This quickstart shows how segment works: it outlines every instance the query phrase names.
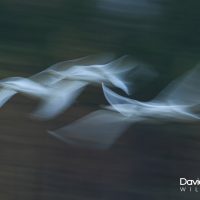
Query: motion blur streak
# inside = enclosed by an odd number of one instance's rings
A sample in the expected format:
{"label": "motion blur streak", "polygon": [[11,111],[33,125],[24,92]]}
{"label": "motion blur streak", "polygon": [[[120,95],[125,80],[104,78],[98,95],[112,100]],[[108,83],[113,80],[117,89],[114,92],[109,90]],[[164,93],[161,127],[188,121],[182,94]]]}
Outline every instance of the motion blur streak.
{"label": "motion blur streak", "polygon": [[67,126],[50,133],[66,142],[79,144],[83,145],[88,144],[86,145],[99,148],[109,148],[115,141],[132,123],[139,122],[151,122],[155,123],[160,122],[179,121],[181,122],[196,121],[200,119],[199,113],[200,109],[200,91],[199,87],[200,81],[199,77],[200,75],[200,67],[198,66],[183,77],[173,82],[154,99],[148,102],[142,102],[124,97],[117,94],[103,84],[103,88],[104,94],[110,106],[105,107],[106,110],[97,111]]}
{"label": "motion blur streak", "polygon": [[[2,106],[14,95],[18,92],[33,97],[39,98],[41,102],[38,109],[33,113],[33,116],[42,119],[48,119],[54,117],[62,112],[70,106],[85,87],[89,84],[99,84],[103,83],[117,87],[121,89],[129,95],[129,89],[125,80],[125,75],[137,66],[127,57],[129,56],[124,56],[118,59],[112,61],[113,57],[109,55],[105,55],[103,56],[89,56],[82,58],[74,60],[66,61],[56,64],[41,72],[29,78],[13,77],[5,79],[0,81],[1,90],[0,95],[0,106]],[[95,64],[98,62],[104,64]]]}

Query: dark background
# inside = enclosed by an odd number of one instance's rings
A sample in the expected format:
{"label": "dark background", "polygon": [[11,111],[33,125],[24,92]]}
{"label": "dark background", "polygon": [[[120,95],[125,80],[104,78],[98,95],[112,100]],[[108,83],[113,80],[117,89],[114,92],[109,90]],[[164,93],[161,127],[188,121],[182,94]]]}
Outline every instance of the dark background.
{"label": "dark background", "polygon": [[[75,105],[59,117],[51,121],[43,122],[31,119],[28,114],[34,109],[38,102],[18,95],[2,108],[0,114],[0,200],[16,200],[20,199],[37,200],[53,199],[62,200],[105,200],[160,199],[164,200],[193,199],[199,199],[200,193],[179,193],[179,177],[194,179],[200,177],[200,140],[198,124],[168,124],[153,125],[145,124],[132,126],[118,141],[110,150],[102,151],[81,148],[66,145],[47,134],[46,130],[58,128],[98,108],[97,105],[105,101],[101,92],[95,88],[88,88]],[[129,54],[137,61],[152,66],[159,72],[159,76],[149,84],[140,88],[134,96],[138,99],[148,99],[154,96],[173,79],[194,66],[199,62],[200,44],[199,34],[200,30],[200,4],[198,0],[187,1],[183,0],[115,0],[43,0],[39,1],[7,0],[0,0],[0,77],[17,76],[28,76],[42,70],[59,61],[71,59],[91,54],[106,52],[112,52],[119,56]]]}

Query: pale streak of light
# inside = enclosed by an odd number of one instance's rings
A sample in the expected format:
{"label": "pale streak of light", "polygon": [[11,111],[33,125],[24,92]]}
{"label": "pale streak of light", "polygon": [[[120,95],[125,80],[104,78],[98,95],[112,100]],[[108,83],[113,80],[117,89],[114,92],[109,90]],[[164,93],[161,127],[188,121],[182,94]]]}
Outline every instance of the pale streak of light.
{"label": "pale streak of light", "polygon": [[[29,96],[39,98],[41,102],[37,110],[33,114],[32,116],[42,119],[49,119],[59,114],[69,107],[75,100],[85,87],[89,84],[99,84],[103,83],[117,87],[122,89],[124,92],[129,93],[129,90],[124,80],[125,75],[136,66],[133,62],[129,60],[128,56],[124,56],[111,62],[111,56],[102,56],[97,57],[93,56],[69,61],[65,61],[54,65],[43,71],[29,78],[13,77],[5,79],[0,81],[1,90],[0,95],[0,105],[2,106],[14,95],[18,92],[22,93]],[[107,64],[93,64],[97,61],[102,62]],[[119,67],[123,64],[123,68]],[[87,65],[88,62],[91,65]]]}

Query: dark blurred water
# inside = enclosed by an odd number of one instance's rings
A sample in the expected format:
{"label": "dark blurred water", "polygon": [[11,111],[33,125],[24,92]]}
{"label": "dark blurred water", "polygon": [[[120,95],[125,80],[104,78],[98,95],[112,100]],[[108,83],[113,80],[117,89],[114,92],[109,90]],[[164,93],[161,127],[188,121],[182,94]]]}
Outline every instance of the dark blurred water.
{"label": "dark blurred water", "polygon": [[189,2],[185,0],[181,1],[163,0],[157,1],[149,0],[133,1],[127,0],[123,1],[101,0],[87,0],[83,1],[75,0],[60,0],[42,1],[38,2],[32,1],[26,1],[11,0],[0,2],[0,23],[1,29],[0,36],[1,50],[2,54],[1,57],[2,67],[6,67],[10,66],[13,69],[29,70],[36,71],[59,60],[72,58],[91,53],[106,51],[112,51],[118,53],[130,53],[137,59],[157,65],[158,68],[163,68],[182,67],[179,65],[186,65],[185,62],[189,62],[189,66],[198,61],[199,50],[199,2],[196,0]]}
{"label": "dark blurred water", "polygon": [[[199,194],[191,193],[184,194],[179,192],[179,180],[181,176],[196,179],[199,175],[199,144],[199,125],[171,124],[155,126],[145,125],[137,125],[132,127],[118,142],[111,150],[103,152],[70,147],[60,143],[46,133],[47,129],[55,128],[76,119],[94,109],[92,105],[102,93],[97,95],[92,89],[89,95],[85,93],[82,98],[83,104],[77,105],[54,121],[44,122],[35,121],[28,118],[28,114],[36,103],[22,97],[15,98],[0,111],[0,156],[0,197],[5,200],[30,199],[36,200],[45,199],[80,199],[123,200],[164,199],[168,200],[189,199],[199,199]],[[43,0],[39,1],[3,0],[0,3],[0,77],[21,75],[26,76],[38,72],[56,62],[96,53],[113,52],[117,55],[130,54],[137,61],[141,61],[157,69],[159,75],[154,81],[137,92],[136,97],[147,99],[155,95],[174,78],[191,68],[199,62],[200,44],[199,34],[200,30],[200,2],[196,0],[189,1],[183,0],[134,0],[115,0]],[[103,98],[97,100],[100,104]],[[89,101],[91,105],[85,103]]]}
{"label": "dark blurred water", "polygon": [[1,53],[0,60],[2,76],[21,73],[22,74],[37,72],[58,61],[70,59],[90,54],[102,52],[113,52],[120,55],[125,54],[130,54],[137,60],[144,62],[155,67],[160,72],[160,76],[156,82],[160,81],[160,87],[154,84],[156,92],[158,91],[172,79],[199,62],[200,43],[199,36],[199,2],[196,0],[189,2],[185,0],[180,1],[166,0],[155,1],[151,0],[132,1],[128,0],[123,1],[103,0],[87,0],[83,1],[77,0],[56,0],[35,2],[35,1],[4,0],[0,2],[0,51]]}

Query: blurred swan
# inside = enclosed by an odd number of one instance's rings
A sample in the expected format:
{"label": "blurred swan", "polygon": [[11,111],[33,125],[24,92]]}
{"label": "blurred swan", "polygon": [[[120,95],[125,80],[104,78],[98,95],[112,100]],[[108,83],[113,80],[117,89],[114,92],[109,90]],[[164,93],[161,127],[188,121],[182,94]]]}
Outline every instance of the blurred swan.
{"label": "blurred swan", "polygon": [[[41,101],[41,103],[32,116],[42,119],[49,119],[59,114],[70,106],[75,100],[85,87],[89,84],[100,84],[102,83],[117,87],[121,89],[128,94],[129,92],[128,84],[124,80],[125,75],[137,66],[126,55],[120,58],[112,61],[110,56],[99,56],[98,59],[94,56],[89,56],[83,58],[69,61],[65,61],[54,65],[43,71],[29,78],[13,77],[2,80],[0,82],[1,89],[0,94],[0,106],[2,106],[14,95],[18,92],[31,96],[39,98]],[[93,64],[97,61],[107,64]],[[149,70],[142,70],[146,73]],[[87,65],[88,62],[91,65]]]}
{"label": "blurred swan", "polygon": [[[110,62],[108,61],[112,60],[113,56],[109,54],[110,55],[98,56],[96,55],[88,56],[72,60],[61,62],[53,65],[43,71],[36,74],[28,78],[31,80],[45,86],[49,86],[54,84],[62,80],[63,78],[62,74],[60,73],[58,73],[55,71],[65,67],[66,69],[74,66],[75,65],[87,65],[87,63],[89,64],[93,64],[96,62]],[[14,91],[11,91],[11,87],[9,92],[7,87],[6,91],[2,86],[0,93],[0,106],[1,106],[7,101],[5,100],[17,93],[13,90]],[[7,78],[1,81],[1,83],[6,82],[12,80],[12,83],[16,78],[19,82],[20,77],[10,77],[12,78]],[[21,78],[24,80],[26,79]],[[31,85],[29,84],[28,84],[29,86]]]}
{"label": "blurred swan", "polygon": [[148,102],[142,102],[121,96],[114,92],[103,84],[103,89],[105,97],[111,106],[105,106],[105,110],[100,110],[92,113],[73,123],[54,131],[49,131],[49,133],[65,142],[90,147],[100,148],[105,149],[110,147],[131,124],[138,122],[148,122],[153,123],[173,121],[187,122],[192,121],[198,121],[200,118],[199,114],[200,110],[200,91],[199,87],[200,83],[200,67],[196,67],[196,68],[182,77],[174,81],[155,98]]}

